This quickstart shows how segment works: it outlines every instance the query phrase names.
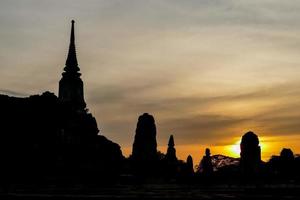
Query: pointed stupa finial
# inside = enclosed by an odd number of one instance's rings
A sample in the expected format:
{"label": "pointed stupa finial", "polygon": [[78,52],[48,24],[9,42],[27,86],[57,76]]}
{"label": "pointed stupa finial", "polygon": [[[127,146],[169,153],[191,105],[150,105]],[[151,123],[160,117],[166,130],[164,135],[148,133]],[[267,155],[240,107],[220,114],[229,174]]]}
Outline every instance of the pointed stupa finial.
{"label": "pointed stupa finial", "polygon": [[174,142],[174,138],[173,135],[170,135],[169,141],[168,144],[169,147],[174,147],[175,146]]}
{"label": "pointed stupa finial", "polygon": [[186,162],[186,163],[192,167],[193,170],[193,159],[191,155],[188,155]]}
{"label": "pointed stupa finial", "polygon": [[74,35],[74,27],[75,21],[73,20],[71,20],[71,42],[75,43],[74,42],[75,37],[74,39],[75,36]]}
{"label": "pointed stupa finial", "polygon": [[193,159],[191,155],[188,155],[186,162],[187,166],[187,171],[191,176],[194,172],[193,166],[194,167],[193,163]]}
{"label": "pointed stupa finial", "polygon": [[70,41],[68,55],[66,62],[66,65],[64,69],[67,72],[77,73],[80,69],[79,69],[76,55],[75,40],[74,26],[75,22],[73,19],[71,22],[71,28]]}

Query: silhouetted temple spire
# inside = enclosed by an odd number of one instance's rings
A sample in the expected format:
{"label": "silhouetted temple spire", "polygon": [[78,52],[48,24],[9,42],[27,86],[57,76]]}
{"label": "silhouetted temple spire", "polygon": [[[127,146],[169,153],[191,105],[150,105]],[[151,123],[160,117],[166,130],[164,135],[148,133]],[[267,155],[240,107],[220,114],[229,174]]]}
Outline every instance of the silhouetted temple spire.
{"label": "silhouetted temple spire", "polygon": [[167,152],[166,157],[167,160],[171,162],[177,162],[176,151],[175,146],[174,139],[173,135],[170,135],[169,139]]}
{"label": "silhouetted temple spire", "polygon": [[170,136],[168,144],[169,147],[174,147],[174,140],[173,135],[170,135]]}
{"label": "silhouetted temple spire", "polygon": [[77,73],[80,69],[78,66],[78,64],[76,55],[75,40],[74,25],[75,21],[73,20],[70,22],[72,23],[71,28],[70,41],[68,55],[66,62],[66,67],[65,65],[64,71],[69,72]]}
{"label": "silhouetted temple spire", "polygon": [[188,155],[186,162],[187,169],[187,173],[189,173],[186,175],[192,175],[194,173],[193,164],[193,159],[191,155]]}
{"label": "silhouetted temple spire", "polygon": [[75,110],[78,111],[84,111],[86,107],[86,102],[85,104],[84,98],[83,83],[80,77],[79,69],[76,54],[75,43],[74,24],[74,20],[72,20],[71,33],[70,39],[69,50],[66,62],[66,66],[64,67],[64,71],[62,74],[62,78],[59,83],[59,98],[62,102],[67,104]]}

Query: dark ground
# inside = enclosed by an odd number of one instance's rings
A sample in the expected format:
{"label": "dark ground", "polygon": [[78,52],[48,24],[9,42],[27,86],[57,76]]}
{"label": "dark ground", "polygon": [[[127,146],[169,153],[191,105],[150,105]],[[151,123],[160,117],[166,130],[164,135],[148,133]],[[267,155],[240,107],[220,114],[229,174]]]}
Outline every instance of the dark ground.
{"label": "dark ground", "polygon": [[89,199],[219,199],[296,199],[300,199],[300,185],[270,185],[260,186],[250,185],[246,186],[230,185],[205,186],[201,185],[190,185],[168,184],[143,184],[141,185],[114,185],[108,186],[78,185],[74,185],[67,187],[57,187],[57,185],[49,185],[45,186],[37,185],[16,185],[10,188],[8,193],[1,192],[0,199],[23,199],[38,200],[47,199],[51,200],[68,199],[78,199],[82,200]]}

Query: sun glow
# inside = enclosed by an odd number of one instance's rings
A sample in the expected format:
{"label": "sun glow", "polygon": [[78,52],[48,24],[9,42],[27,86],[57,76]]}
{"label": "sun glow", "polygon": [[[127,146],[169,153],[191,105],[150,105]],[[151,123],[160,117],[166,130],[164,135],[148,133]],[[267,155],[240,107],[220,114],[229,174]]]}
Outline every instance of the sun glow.
{"label": "sun glow", "polygon": [[[226,148],[228,155],[234,157],[240,157],[240,146],[241,140],[236,141],[234,144],[231,145],[228,145]],[[264,156],[264,152],[266,152],[269,148],[268,149],[269,143],[268,145],[266,141],[265,143],[263,139],[262,139],[259,144],[259,146],[260,146],[263,159],[267,159]]]}
{"label": "sun glow", "polygon": [[228,153],[231,155],[229,156],[238,157],[240,156],[240,140],[236,141],[233,145],[229,145],[228,148]]}

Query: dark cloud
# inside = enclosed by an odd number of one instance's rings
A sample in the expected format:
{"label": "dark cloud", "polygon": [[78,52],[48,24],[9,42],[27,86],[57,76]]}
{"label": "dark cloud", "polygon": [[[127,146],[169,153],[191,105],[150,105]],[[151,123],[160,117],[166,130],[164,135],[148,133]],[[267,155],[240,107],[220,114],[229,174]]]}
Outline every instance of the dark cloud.
{"label": "dark cloud", "polygon": [[[262,117],[258,117],[255,121],[259,124],[266,129],[265,135],[274,136],[279,136],[296,135],[300,135],[300,126],[299,122],[300,118],[300,112],[297,114],[278,116],[267,115],[265,115]],[[294,108],[289,108],[292,109],[296,109]],[[298,107],[300,106],[299,104]]]}
{"label": "dark cloud", "polygon": [[[297,112],[290,116],[284,116],[284,113],[291,113],[296,107],[300,107],[299,103],[289,103],[287,100],[297,99],[300,95],[300,90],[297,83],[288,83],[257,90],[252,92],[208,97],[201,97],[197,96],[191,97],[181,97],[175,98],[169,97],[160,98],[159,93],[151,98],[134,99],[138,97],[140,92],[147,92],[148,88],[150,91],[152,86],[142,87],[125,88],[116,90],[112,89],[107,93],[109,98],[105,98],[106,95],[105,90],[98,98],[103,98],[98,105],[96,98],[93,103],[97,104],[102,116],[99,120],[105,131],[110,130],[108,134],[129,145],[132,143],[128,139],[133,137],[138,115],[144,112],[149,112],[155,116],[158,129],[158,137],[164,140],[172,133],[176,135],[176,140],[181,144],[187,144],[206,143],[219,145],[228,144],[228,138],[239,137],[247,130],[258,131],[265,130],[258,133],[265,136],[272,135],[291,135],[300,133],[300,128],[298,124],[300,113]],[[222,103],[233,104],[240,102],[262,101],[271,102],[279,99],[284,99],[276,107],[272,106],[268,106],[265,110],[258,115],[246,116],[236,116],[216,114],[194,114],[187,111],[196,108],[201,110],[205,113],[207,107]]]}
{"label": "dark cloud", "polygon": [[195,115],[197,116],[183,117],[182,118],[178,117],[171,119],[163,121],[160,125],[162,133],[168,130],[176,135],[178,141],[183,144],[201,144],[212,143],[214,144],[234,135],[230,130],[231,127],[239,125],[249,119],[240,118],[236,118],[228,116],[216,115]]}
{"label": "dark cloud", "polygon": [[24,97],[29,96],[29,95],[25,93],[19,92],[14,91],[5,89],[0,89],[0,93],[6,95],[11,96]]}
{"label": "dark cloud", "polygon": [[[230,94],[218,96],[201,96],[201,94],[192,96],[184,97],[180,96],[176,97],[169,97],[166,95],[160,94],[158,90],[152,97],[142,97],[138,99],[142,93],[146,93],[154,89],[159,89],[163,85],[169,84],[171,82],[162,80],[162,81],[151,84],[144,84],[131,86],[125,85],[105,85],[100,88],[94,89],[88,96],[89,103],[101,106],[102,105],[109,106],[109,104],[113,105],[115,104],[133,107],[142,112],[148,110],[160,111],[165,110],[173,110],[177,111],[191,107],[200,106],[204,107],[215,104],[229,102],[233,103],[242,101],[265,100],[270,99],[270,102],[275,99],[282,98],[292,98],[300,96],[300,87],[297,87],[300,83],[295,83],[283,84],[247,92],[240,92],[236,94]],[[275,109],[289,109],[282,107],[285,105],[281,105]],[[275,112],[271,110],[270,112]]]}

